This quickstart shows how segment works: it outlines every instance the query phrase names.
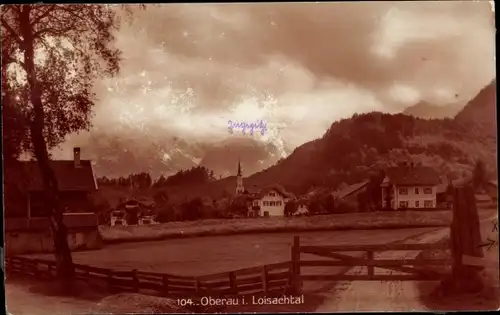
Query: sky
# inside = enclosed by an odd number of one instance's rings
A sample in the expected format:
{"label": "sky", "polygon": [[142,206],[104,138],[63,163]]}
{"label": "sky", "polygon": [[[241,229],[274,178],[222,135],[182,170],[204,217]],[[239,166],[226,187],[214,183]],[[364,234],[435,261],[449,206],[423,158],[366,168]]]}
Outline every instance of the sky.
{"label": "sky", "polygon": [[[250,122],[261,119],[267,122],[268,131],[264,136],[257,134],[252,137],[264,142],[268,141],[293,147],[322,136],[332,122],[358,113],[371,111],[398,112],[422,100],[437,105],[464,104],[495,77],[495,31],[493,15],[488,1],[441,1],[437,2],[373,2],[266,4],[175,4],[148,6],[146,10],[136,10],[131,21],[124,21],[116,35],[115,45],[123,52],[120,74],[113,78],[101,79],[96,85],[98,100],[95,107],[92,132],[120,133],[124,128],[156,138],[176,137],[204,141],[219,141],[235,136],[228,132],[228,120]],[[89,135],[83,134],[69,139],[65,146],[85,145]]]}

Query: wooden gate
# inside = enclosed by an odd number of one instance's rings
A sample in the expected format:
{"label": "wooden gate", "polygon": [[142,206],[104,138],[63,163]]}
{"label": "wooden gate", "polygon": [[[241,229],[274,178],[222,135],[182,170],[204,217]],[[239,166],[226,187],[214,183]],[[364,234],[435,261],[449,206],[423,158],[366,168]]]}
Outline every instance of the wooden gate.
{"label": "wooden gate", "polygon": [[[448,249],[449,245],[441,243],[429,244],[390,244],[368,245],[345,245],[323,246],[301,246],[299,236],[294,237],[294,251],[296,251],[294,264],[301,281],[316,281],[320,280],[347,281],[361,280],[368,281],[387,281],[394,280],[398,281],[413,280],[439,280],[443,278],[444,274],[427,268],[430,266],[451,266],[454,261],[451,259],[379,258],[377,254],[382,252],[386,253],[395,251],[414,252],[416,257],[417,251],[437,249],[440,250]],[[337,274],[317,275],[302,271],[308,267],[364,267],[365,273],[353,275],[345,274]],[[317,257],[330,258],[326,260],[306,260],[302,259],[301,254],[311,254]],[[398,272],[404,274],[379,274],[376,272],[379,268]],[[355,252],[358,254],[344,254],[347,252]]]}
{"label": "wooden gate", "polygon": [[[301,292],[303,281],[413,281],[426,280],[444,280],[453,287],[467,288],[470,283],[479,281],[478,270],[476,261],[484,256],[481,247],[480,223],[472,187],[468,186],[456,188],[454,192],[453,219],[451,226],[450,242],[406,244],[350,245],[316,246],[301,246],[299,237],[295,235],[292,250],[292,289],[296,292]],[[303,269],[312,269],[308,267],[344,267],[348,269],[355,267],[362,267],[365,271],[350,275],[345,272],[314,274],[308,273]],[[423,258],[414,259],[418,253],[424,250],[451,250],[451,255],[448,259],[436,258],[431,259]],[[397,251],[413,258],[396,258],[386,253]],[[324,259],[321,260],[304,260],[301,254],[310,254]],[[448,266],[452,267],[449,272],[440,271],[436,266]],[[377,271],[387,271],[387,270],[399,272],[395,273],[377,273]],[[474,260],[476,266],[470,266],[469,260]]]}

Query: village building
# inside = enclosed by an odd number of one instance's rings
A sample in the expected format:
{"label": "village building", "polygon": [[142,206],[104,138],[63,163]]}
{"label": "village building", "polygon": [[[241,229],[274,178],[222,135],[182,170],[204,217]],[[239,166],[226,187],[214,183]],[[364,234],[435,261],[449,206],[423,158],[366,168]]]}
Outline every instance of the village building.
{"label": "village building", "polygon": [[[447,208],[451,208],[453,203],[453,189],[457,187],[468,185],[473,185],[473,180],[472,176],[468,176],[460,178],[451,180],[442,180],[442,182],[437,188],[437,201],[438,207]],[[475,197],[476,205],[480,208],[489,208],[496,207],[497,203],[498,188],[496,180],[491,180],[484,184],[484,188],[477,189],[475,192]]]}
{"label": "village building", "polygon": [[110,214],[110,226],[114,227],[115,226],[127,226],[126,214],[125,211],[116,210],[112,210]]}
{"label": "village building", "polygon": [[301,200],[297,200],[297,207],[295,211],[292,215],[295,216],[304,216],[309,215],[309,212],[308,203],[306,199],[299,199]]}
{"label": "village building", "polygon": [[439,175],[433,168],[417,165],[413,163],[404,163],[399,166],[386,169],[385,173],[385,177],[381,184],[382,204],[382,208],[400,210],[400,209],[425,208],[436,208],[437,204],[436,198],[438,185],[440,184],[440,179]]}
{"label": "village building", "polygon": [[142,200],[138,200],[134,198],[119,203],[115,210],[111,212],[110,223],[111,226],[141,225],[158,224],[154,219],[154,210],[153,212],[154,204],[152,201]]}
{"label": "village building", "polygon": [[366,192],[367,187],[370,181],[366,180],[361,182],[350,185],[342,189],[336,191],[332,193],[332,195],[336,201],[340,201],[341,200],[349,202],[357,202],[357,199],[360,194]]}
{"label": "village building", "polygon": [[[72,250],[84,248],[100,248],[102,240],[98,231],[97,215],[93,212],[91,198],[92,194],[96,192],[98,188],[91,160],[82,160],[80,156],[80,148],[74,148],[74,160],[52,160],[50,163],[58,182],[60,203],[65,211],[63,221],[68,229],[68,239],[69,245]],[[50,233],[49,210],[44,204],[44,189],[42,177],[36,161],[19,161],[17,171],[18,179],[22,184],[15,217],[5,217],[6,252],[10,254],[20,254],[53,251],[53,241]]]}
{"label": "village building", "polygon": [[251,190],[245,189],[243,183],[241,164],[242,163],[238,162],[238,171],[236,179],[236,195],[239,196],[244,197],[247,205],[247,216],[252,217],[285,216],[285,206],[287,202],[295,199],[293,194],[286,192],[283,187],[276,185],[260,189],[253,185]]}
{"label": "village building", "polygon": [[243,184],[243,180],[241,166],[240,160],[238,163],[238,168],[236,180],[236,195],[240,195],[244,193],[245,191]]}

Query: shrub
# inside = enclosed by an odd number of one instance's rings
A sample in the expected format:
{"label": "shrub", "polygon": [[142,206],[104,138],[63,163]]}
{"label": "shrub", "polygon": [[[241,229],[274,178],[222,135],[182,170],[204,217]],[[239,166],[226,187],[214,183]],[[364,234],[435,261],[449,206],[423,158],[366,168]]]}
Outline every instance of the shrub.
{"label": "shrub", "polygon": [[357,204],[358,203],[352,202],[354,201],[339,200],[336,204],[335,213],[352,213],[359,212],[359,208]]}

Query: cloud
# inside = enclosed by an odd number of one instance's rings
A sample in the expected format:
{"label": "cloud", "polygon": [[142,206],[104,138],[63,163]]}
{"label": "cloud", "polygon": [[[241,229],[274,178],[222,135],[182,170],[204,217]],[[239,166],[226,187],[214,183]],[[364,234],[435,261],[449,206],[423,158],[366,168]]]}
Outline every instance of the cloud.
{"label": "cloud", "polygon": [[121,25],[116,44],[123,52],[120,74],[115,78],[104,80],[95,88],[100,101],[96,104],[94,124],[97,129],[119,133],[122,127],[155,130],[147,136],[160,138],[174,135],[204,141],[217,141],[228,137],[227,120],[263,118],[276,127],[263,141],[283,142],[293,147],[321,135],[333,121],[360,112],[375,110],[391,112],[400,110],[418,99],[435,100],[446,91],[446,95],[455,95],[455,101],[464,103],[495,76],[494,57],[495,53],[494,28],[491,21],[491,8],[487,2],[380,2],[257,4],[185,4],[151,5],[145,10],[136,12],[131,23]]}

